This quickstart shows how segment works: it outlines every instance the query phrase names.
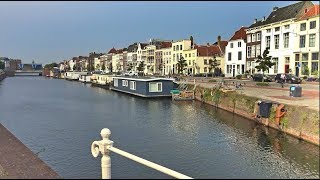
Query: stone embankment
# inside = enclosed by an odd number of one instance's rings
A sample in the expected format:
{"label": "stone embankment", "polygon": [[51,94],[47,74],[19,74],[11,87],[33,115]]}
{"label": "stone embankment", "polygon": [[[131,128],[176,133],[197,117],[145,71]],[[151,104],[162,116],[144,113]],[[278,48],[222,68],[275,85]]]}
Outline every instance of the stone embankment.
{"label": "stone embankment", "polygon": [[0,81],[2,81],[6,76],[5,72],[2,70],[0,70]]}
{"label": "stone embankment", "polygon": [[[200,101],[231,112],[235,113],[264,125],[275,129],[311,143],[315,144],[319,146],[319,110],[317,110],[293,104],[284,104],[285,114],[281,117],[277,117],[276,111],[278,104],[282,104],[284,103],[273,102],[272,105],[269,118],[265,118],[257,117],[259,107],[257,102],[262,100],[263,102],[264,99],[258,97],[252,96],[234,91],[228,92],[224,92],[220,90],[213,88],[209,88],[197,85],[195,89],[195,98]],[[189,89],[194,89],[194,85],[188,84]]]}
{"label": "stone embankment", "polygon": [[0,179],[56,179],[61,177],[40,159],[18,139],[11,133],[0,123]]}

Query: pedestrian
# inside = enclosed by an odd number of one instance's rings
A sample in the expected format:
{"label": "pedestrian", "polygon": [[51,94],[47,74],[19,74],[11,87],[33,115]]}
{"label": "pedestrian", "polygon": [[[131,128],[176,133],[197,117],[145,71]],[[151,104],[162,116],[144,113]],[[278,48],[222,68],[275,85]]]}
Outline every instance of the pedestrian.
{"label": "pedestrian", "polygon": [[286,77],[285,74],[281,74],[281,78],[280,76],[281,80],[281,86],[283,89],[284,85],[285,81],[286,81]]}

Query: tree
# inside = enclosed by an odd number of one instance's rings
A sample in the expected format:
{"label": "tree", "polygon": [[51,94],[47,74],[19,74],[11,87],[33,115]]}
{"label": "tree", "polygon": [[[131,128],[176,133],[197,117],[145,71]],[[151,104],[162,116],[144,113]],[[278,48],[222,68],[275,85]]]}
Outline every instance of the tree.
{"label": "tree", "polygon": [[137,69],[139,72],[140,73],[144,71],[144,65],[145,67],[144,61],[141,61],[138,67],[137,68]]}
{"label": "tree", "polygon": [[108,70],[109,68],[109,72],[113,72],[112,69],[113,71],[112,63],[109,63]]}
{"label": "tree", "polygon": [[[213,61],[211,58],[209,61],[209,72],[213,71],[211,70],[214,69],[214,70],[220,65],[216,59],[216,57],[215,55]],[[214,74],[215,73],[212,73],[212,78]]]}
{"label": "tree", "polygon": [[99,70],[100,68],[100,64],[97,64],[96,66],[96,70]]}
{"label": "tree", "polygon": [[5,67],[5,63],[1,61],[0,62],[0,69],[4,69]]}
{"label": "tree", "polygon": [[102,65],[102,71],[105,71],[106,68],[104,62]]}
{"label": "tree", "polygon": [[[269,48],[266,48],[263,53],[263,56],[259,55],[257,61],[255,62],[260,64],[254,67],[257,69],[259,70],[257,71],[261,71],[261,69],[264,77],[264,72],[270,68],[275,65],[275,63],[271,61],[272,56],[268,56],[269,52]],[[262,78],[262,82],[264,82],[264,78]]]}
{"label": "tree", "polygon": [[182,57],[184,56],[181,56],[177,63],[178,71],[179,74],[182,74],[183,72],[183,71],[187,65],[186,60]]}
{"label": "tree", "polygon": [[49,69],[53,69],[54,67],[58,67],[58,64],[54,62],[55,63],[46,64],[44,67],[44,68]]}
{"label": "tree", "polygon": [[130,72],[133,68],[132,62],[131,64],[130,62],[127,68],[127,71]]}

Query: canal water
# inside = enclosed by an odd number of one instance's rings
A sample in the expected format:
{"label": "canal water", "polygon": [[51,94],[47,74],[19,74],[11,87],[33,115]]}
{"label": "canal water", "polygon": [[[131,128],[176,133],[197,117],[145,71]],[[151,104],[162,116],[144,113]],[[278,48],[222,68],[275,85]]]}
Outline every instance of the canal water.
{"label": "canal water", "polygon": [[[196,102],[173,102],[169,99],[145,99],[98,88],[85,84],[57,79],[50,79],[42,77],[10,77],[0,82],[0,122],[29,148],[58,173],[64,178],[101,178],[101,157],[95,159],[91,154],[90,149],[92,141],[101,139],[100,132],[102,128],[109,128],[112,134],[110,139],[114,141],[114,146],[141,157],[195,178],[319,178],[319,147],[299,140],[259,125],[254,122],[222,110],[216,110],[211,106]],[[111,152],[112,170],[112,178],[172,178],[168,176]]]}

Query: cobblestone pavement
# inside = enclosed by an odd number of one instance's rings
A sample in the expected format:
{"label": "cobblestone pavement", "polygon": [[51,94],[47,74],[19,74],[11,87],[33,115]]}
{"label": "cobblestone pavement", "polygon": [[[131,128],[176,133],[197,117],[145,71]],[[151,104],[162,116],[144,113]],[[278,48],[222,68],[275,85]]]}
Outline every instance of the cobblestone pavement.
{"label": "cobblestone pavement", "polygon": [[[273,101],[285,104],[298,106],[302,106],[319,111],[319,84],[315,83],[301,84],[298,85],[302,87],[302,97],[289,97],[289,87],[295,84],[285,84],[284,88],[281,88],[280,84],[273,82],[269,82],[270,86],[266,87],[256,86],[256,82],[248,80],[237,80],[233,79],[231,80],[226,80],[228,87],[233,88],[231,89],[236,89],[233,83],[240,83],[244,84],[244,87],[237,90],[236,91],[244,94],[248,96],[257,97],[262,99],[267,100]],[[197,78],[196,81],[197,86],[205,87],[210,88],[216,87],[218,83],[214,82],[208,82],[211,78]],[[179,81],[184,82],[190,84],[194,84],[193,78],[189,78],[188,81]]]}

